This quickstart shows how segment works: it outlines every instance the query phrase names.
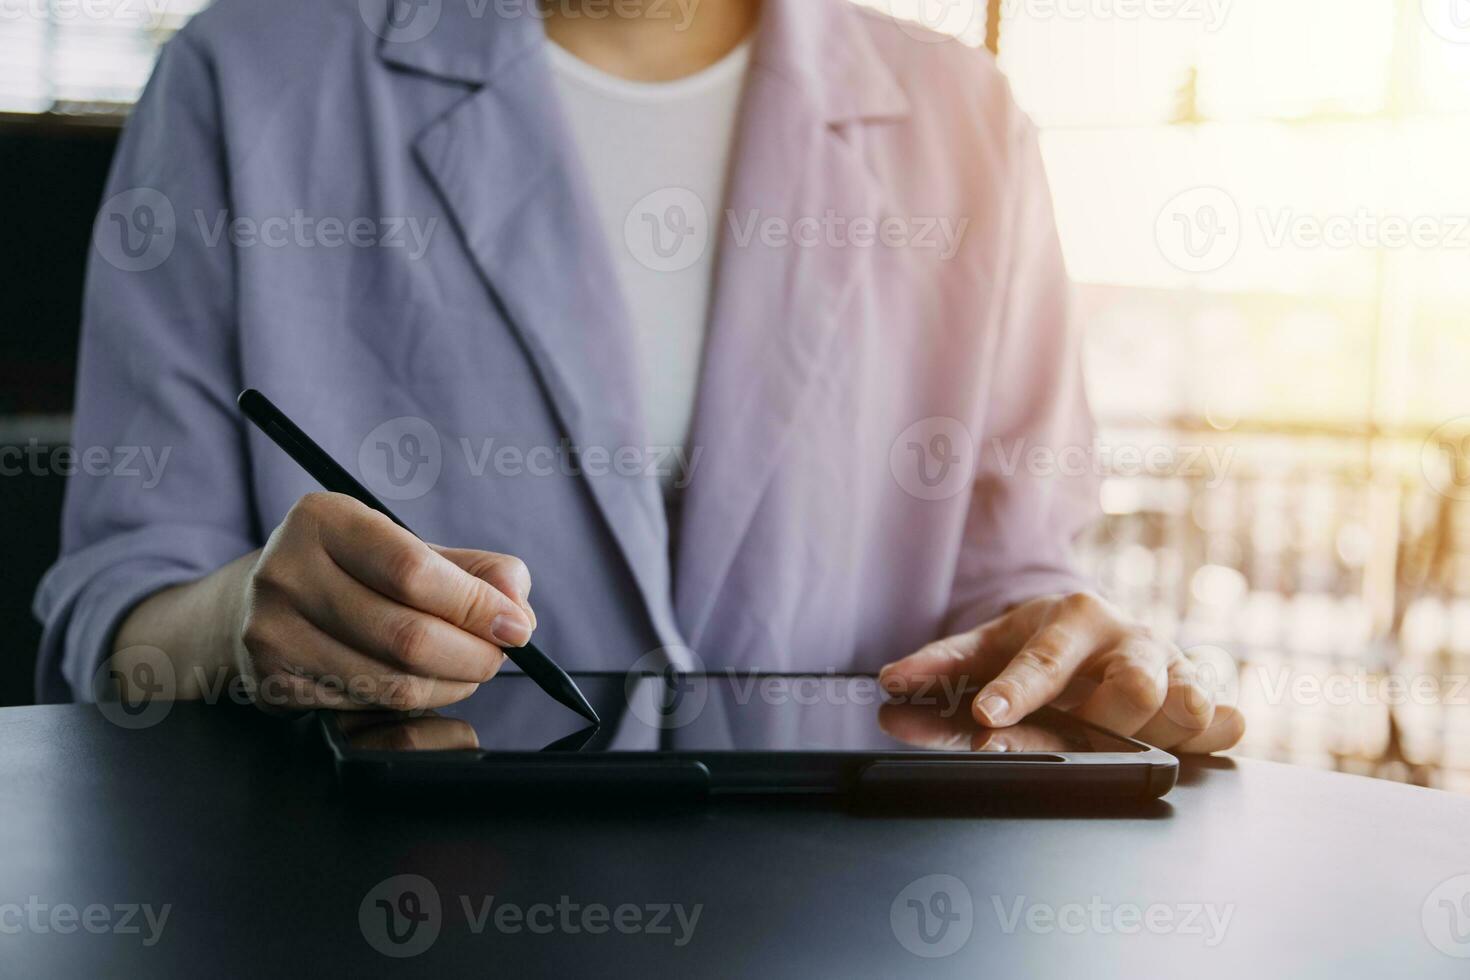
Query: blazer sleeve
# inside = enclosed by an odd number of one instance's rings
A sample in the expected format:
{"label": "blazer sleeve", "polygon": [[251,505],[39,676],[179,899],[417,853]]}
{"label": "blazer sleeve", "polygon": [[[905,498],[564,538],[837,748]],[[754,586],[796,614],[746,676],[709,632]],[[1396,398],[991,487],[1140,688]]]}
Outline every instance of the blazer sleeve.
{"label": "blazer sleeve", "polygon": [[952,594],[948,632],[962,632],[999,615],[1011,606],[1041,595],[1095,590],[1094,584],[1075,567],[1073,541],[1100,513],[1094,445],[1095,428],[1086,395],[1082,369],[1082,338],[1069,309],[1069,287],[1035,127],[1017,111],[1009,150],[1012,158],[1008,247],[1001,271],[1004,291],[991,363],[986,369],[989,385],[984,417],[977,428],[976,473]]}
{"label": "blazer sleeve", "polygon": [[234,262],[227,235],[206,235],[228,212],[228,177],[214,72],[186,31],[169,42],[120,142],[94,232],[86,279],[73,435],[74,466],[67,483],[59,559],[41,581],[33,606],[44,627],[37,672],[38,700],[92,699],[93,678],[109,654],[116,628],[137,603],[165,587],[197,579],[259,546],[248,489],[244,434],[233,402],[240,380],[234,318]]}

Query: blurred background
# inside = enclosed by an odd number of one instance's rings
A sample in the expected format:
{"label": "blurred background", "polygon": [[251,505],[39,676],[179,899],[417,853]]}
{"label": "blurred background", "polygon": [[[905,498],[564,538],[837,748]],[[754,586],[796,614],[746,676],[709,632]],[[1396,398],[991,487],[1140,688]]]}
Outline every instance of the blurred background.
{"label": "blurred background", "polygon": [[[1085,560],[1111,596],[1204,662],[1218,693],[1247,710],[1251,731],[1237,752],[1470,792],[1470,166],[1470,0],[861,0],[996,53],[1021,103],[1040,127],[1064,245],[1089,343],[1090,392],[1103,432],[1087,464],[1102,473],[1105,517],[1085,541]],[[0,239],[9,280],[0,292],[0,444],[39,450],[66,442],[84,260],[117,130],[147,76],[159,45],[204,3],[193,0],[0,0],[0,159],[11,225],[27,231]],[[13,534],[0,573],[0,627],[7,638],[0,704],[27,702],[37,630],[28,609],[35,581],[55,553],[62,477],[12,462],[0,492]]]}

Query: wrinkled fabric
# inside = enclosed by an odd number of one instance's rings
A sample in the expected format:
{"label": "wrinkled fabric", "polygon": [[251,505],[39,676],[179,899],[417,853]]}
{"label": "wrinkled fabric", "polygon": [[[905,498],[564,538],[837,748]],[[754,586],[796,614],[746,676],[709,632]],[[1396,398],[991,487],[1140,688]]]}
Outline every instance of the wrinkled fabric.
{"label": "wrinkled fabric", "polygon": [[1034,595],[1088,588],[1070,562],[1070,542],[1097,510],[1091,468],[1046,463],[1090,450],[1092,437],[1063,267],[1036,137],[988,55],[837,0],[767,0],[755,45],[726,202],[707,202],[706,247],[718,249],[716,295],[686,468],[692,472],[672,535],[655,474],[671,457],[643,436],[629,325],[592,200],[556,100],[539,19],[511,6],[444,0],[431,27],[351,0],[218,0],[169,43],[123,136],[97,225],[87,282],[74,440],[78,454],[142,447],[163,467],[79,466],[67,489],[61,557],[42,582],[34,605],[45,626],[37,689],[42,700],[86,698],[122,617],[153,591],[200,577],[259,546],[313,481],[239,415],[234,396],[257,386],[430,542],[518,554],[532,571],[539,645],[570,670],[623,670],[651,653],[710,668],[865,671]]}

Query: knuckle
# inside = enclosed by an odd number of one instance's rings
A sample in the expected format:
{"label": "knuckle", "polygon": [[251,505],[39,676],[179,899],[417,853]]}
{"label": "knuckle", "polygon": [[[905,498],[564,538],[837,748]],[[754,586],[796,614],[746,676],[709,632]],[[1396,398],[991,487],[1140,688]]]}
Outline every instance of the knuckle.
{"label": "knuckle", "polygon": [[1112,678],[1114,688],[1119,696],[1129,707],[1152,714],[1162,707],[1166,694],[1166,687],[1162,673],[1151,669],[1145,663],[1131,662],[1119,669]]}
{"label": "knuckle", "polygon": [[1198,685],[1188,684],[1173,688],[1169,694],[1177,706],[1177,710],[1170,712],[1176,715],[1180,724],[1200,729],[1206,728],[1212,720],[1215,712],[1215,699],[1211,693]]}
{"label": "knuckle", "polygon": [[415,614],[401,616],[392,626],[389,635],[389,649],[393,657],[400,663],[411,668],[422,666],[429,655],[432,641],[432,635],[429,622],[425,617]]}
{"label": "knuckle", "polygon": [[1102,601],[1090,593],[1079,592],[1070,594],[1064,597],[1059,604],[1062,612],[1072,616],[1084,617],[1094,615],[1102,610]]}
{"label": "knuckle", "polygon": [[320,491],[312,491],[301,496],[288,513],[286,523],[316,522],[324,519],[333,507],[332,496],[328,493]]}
{"label": "knuckle", "polygon": [[252,662],[258,662],[266,648],[266,640],[259,625],[248,620],[241,634],[241,642],[250,656]]}
{"label": "knuckle", "polygon": [[1016,659],[1016,665],[1019,669],[1028,673],[1034,673],[1044,678],[1055,678],[1065,671],[1065,663],[1060,647],[1044,642],[1027,647]]}
{"label": "knuckle", "polygon": [[252,584],[257,593],[286,595],[293,591],[293,583],[286,563],[273,556],[266,556],[255,568],[252,577]]}
{"label": "knuckle", "polygon": [[278,630],[269,616],[262,614],[258,609],[253,609],[247,613],[241,632],[241,641],[251,655],[251,659],[258,667],[273,659],[280,648]]}
{"label": "knuckle", "polygon": [[430,553],[425,547],[403,546],[391,549],[385,557],[387,574],[390,582],[405,594],[416,595],[425,583],[425,578],[430,570],[429,558]]}
{"label": "knuckle", "polygon": [[501,571],[504,580],[520,593],[523,599],[530,593],[532,581],[529,569],[523,560],[514,556],[504,556],[501,560]]}
{"label": "knuckle", "polygon": [[461,604],[464,611],[461,616],[461,624],[487,624],[508,604],[493,587],[478,579],[471,579],[466,584],[466,595]]}
{"label": "knuckle", "polygon": [[1085,630],[1079,631],[1075,621],[1064,620],[1051,623],[1040,630],[1032,640],[1030,644],[1047,648],[1060,655],[1081,636],[1086,636]]}
{"label": "knuckle", "polygon": [[377,698],[377,703],[391,711],[412,711],[425,705],[428,683],[414,678],[400,676],[388,679],[382,685]]}
{"label": "knuckle", "polygon": [[1199,672],[1196,664],[1171,645],[1169,649],[1169,673],[1171,686],[1181,686],[1199,682]]}
{"label": "knuckle", "polygon": [[314,677],[312,693],[313,697],[324,705],[328,706],[341,703],[347,699],[352,683],[351,677],[344,677],[337,674],[328,673]]}

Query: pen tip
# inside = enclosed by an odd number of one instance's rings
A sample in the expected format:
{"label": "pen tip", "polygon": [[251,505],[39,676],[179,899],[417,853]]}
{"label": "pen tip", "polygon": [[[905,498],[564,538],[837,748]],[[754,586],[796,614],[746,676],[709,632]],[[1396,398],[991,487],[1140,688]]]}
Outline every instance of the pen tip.
{"label": "pen tip", "polygon": [[589,702],[582,698],[576,708],[579,714],[595,725],[601,725],[600,718]]}

